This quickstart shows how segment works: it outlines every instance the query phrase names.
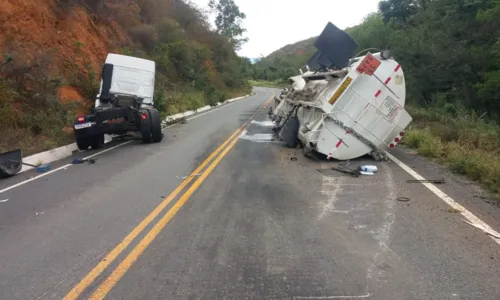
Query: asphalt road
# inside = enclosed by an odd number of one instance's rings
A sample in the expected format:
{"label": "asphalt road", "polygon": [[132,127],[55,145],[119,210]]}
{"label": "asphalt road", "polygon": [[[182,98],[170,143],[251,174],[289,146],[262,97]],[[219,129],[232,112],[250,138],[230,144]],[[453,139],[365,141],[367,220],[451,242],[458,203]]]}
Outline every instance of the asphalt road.
{"label": "asphalt road", "polygon": [[[160,144],[143,144],[135,141],[122,145],[118,141],[108,145],[109,151],[78,153],[80,157],[96,154],[96,164],[68,165],[71,159],[55,163],[60,170],[28,182],[36,173],[30,171],[0,182],[0,207],[0,299],[254,299],[498,299],[500,294],[500,245],[481,231],[461,221],[464,217],[421,184],[405,183],[411,176],[393,162],[375,163],[380,170],[375,175],[355,178],[317,169],[326,169],[336,163],[305,158],[299,149],[288,149],[280,142],[272,139],[265,104],[276,90],[257,88],[253,96],[194,117],[185,124],[178,124],[165,130],[166,139]],[[446,177],[447,183],[438,187],[495,229],[500,229],[500,211],[476,196],[478,189],[468,182],[444,172],[440,167],[399,149],[393,154],[424,177]],[[367,157],[350,164],[374,163]],[[401,195],[411,199],[407,202],[396,201]]]}

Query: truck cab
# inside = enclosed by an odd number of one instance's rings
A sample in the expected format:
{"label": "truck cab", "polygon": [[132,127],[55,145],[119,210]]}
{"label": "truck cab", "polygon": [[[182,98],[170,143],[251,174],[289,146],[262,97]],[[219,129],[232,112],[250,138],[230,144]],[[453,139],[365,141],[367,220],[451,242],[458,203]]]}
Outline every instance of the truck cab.
{"label": "truck cab", "polygon": [[109,53],[102,68],[99,93],[96,98],[91,114],[87,115],[80,115],[75,118],[74,129],[75,140],[79,149],[83,150],[100,148],[104,142],[104,134],[111,134],[123,135],[129,132],[140,132],[143,142],[160,142],[163,137],[161,130],[161,119],[160,114],[154,107],[155,61],[124,55]]}

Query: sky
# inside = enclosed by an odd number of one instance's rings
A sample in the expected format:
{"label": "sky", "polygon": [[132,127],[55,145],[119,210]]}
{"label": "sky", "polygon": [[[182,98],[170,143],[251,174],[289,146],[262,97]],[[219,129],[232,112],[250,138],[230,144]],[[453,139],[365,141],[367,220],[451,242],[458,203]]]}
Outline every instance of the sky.
{"label": "sky", "polygon": [[[266,56],[272,52],[288,44],[319,35],[329,21],[341,29],[361,23],[364,17],[370,13],[377,11],[379,0],[349,0],[345,1],[333,0],[309,0],[305,1],[293,0],[234,0],[246,17],[242,24],[247,31],[245,35],[250,40],[238,51],[238,55],[256,59],[262,55]],[[191,0],[194,4],[203,9],[208,7],[209,0]]]}

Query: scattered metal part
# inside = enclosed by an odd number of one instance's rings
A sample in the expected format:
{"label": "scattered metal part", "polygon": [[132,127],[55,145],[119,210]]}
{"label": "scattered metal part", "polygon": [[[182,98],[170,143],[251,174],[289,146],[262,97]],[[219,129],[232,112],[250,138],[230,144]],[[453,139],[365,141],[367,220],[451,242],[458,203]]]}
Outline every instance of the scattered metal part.
{"label": "scattered metal part", "polygon": [[22,158],[20,161],[9,159],[9,160],[11,163],[27,165],[28,166],[35,168],[38,173],[43,173],[47,172],[51,170],[51,165],[50,163],[42,164],[41,163],[37,165],[32,164],[28,163],[22,161]]}
{"label": "scattered metal part", "polygon": [[88,162],[90,164],[95,164],[95,159],[90,158],[86,159],[74,158],[72,162],[72,164],[83,164],[84,162]]}
{"label": "scattered metal part", "polygon": [[201,173],[197,173],[199,174],[195,174],[181,177],[177,176],[175,177],[178,179],[185,179],[189,177],[200,176],[203,174]]}
{"label": "scattered metal part", "polygon": [[407,183],[429,183],[442,184],[446,183],[444,179],[429,179],[427,180],[406,180]]}
{"label": "scattered metal part", "polygon": [[354,177],[359,177],[361,173],[359,172],[361,171],[359,167],[355,169],[349,169],[342,167],[340,165],[337,167],[331,167],[331,169],[337,171],[348,174]]}
{"label": "scattered metal part", "polygon": [[395,200],[402,202],[406,202],[410,201],[410,198],[408,197],[399,197]]}

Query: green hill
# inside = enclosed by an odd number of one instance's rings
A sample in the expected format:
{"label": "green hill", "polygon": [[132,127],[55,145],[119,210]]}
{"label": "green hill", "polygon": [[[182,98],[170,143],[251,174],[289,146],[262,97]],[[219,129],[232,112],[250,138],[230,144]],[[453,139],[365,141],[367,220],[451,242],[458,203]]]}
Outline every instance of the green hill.
{"label": "green hill", "polygon": [[305,64],[316,51],[314,44],[316,37],[311,38],[287,45],[275,51],[255,63],[256,72],[255,76],[259,79],[272,81],[285,79],[290,76],[295,75],[299,72],[299,68],[304,67]]}

